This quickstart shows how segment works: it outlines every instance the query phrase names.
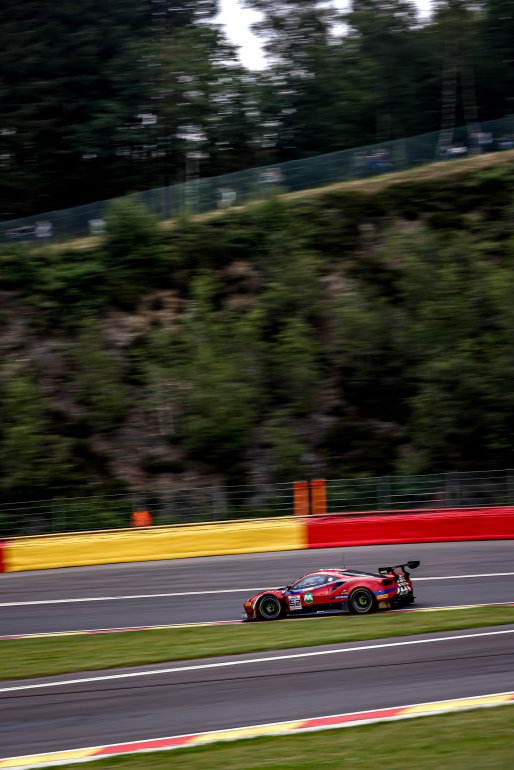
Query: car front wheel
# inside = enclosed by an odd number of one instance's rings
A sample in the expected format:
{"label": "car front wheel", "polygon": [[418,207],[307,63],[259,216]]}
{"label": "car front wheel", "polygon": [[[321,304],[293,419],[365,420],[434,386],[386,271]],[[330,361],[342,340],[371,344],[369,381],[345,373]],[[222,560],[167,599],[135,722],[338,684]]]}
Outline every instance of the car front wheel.
{"label": "car front wheel", "polygon": [[365,614],[373,612],[376,606],[375,598],[373,594],[369,589],[362,587],[363,588],[358,588],[353,591],[349,598],[349,606],[350,612],[357,614]]}
{"label": "car front wheel", "polygon": [[260,619],[268,621],[279,619],[283,614],[283,606],[279,599],[272,595],[265,595],[259,601],[257,607],[257,614]]}

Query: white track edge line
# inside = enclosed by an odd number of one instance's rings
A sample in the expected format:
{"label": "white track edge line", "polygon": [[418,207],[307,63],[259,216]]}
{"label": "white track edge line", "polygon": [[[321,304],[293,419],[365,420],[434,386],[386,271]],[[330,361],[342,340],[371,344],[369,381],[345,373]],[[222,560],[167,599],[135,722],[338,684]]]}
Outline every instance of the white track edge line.
{"label": "white track edge line", "polygon": [[[187,592],[174,592],[151,594],[120,595],[93,597],[80,597],[57,599],[34,600],[15,602],[0,602],[0,607],[32,606],[39,605],[110,601],[117,601],[141,599],[166,598],[236,593],[253,592],[273,589],[269,586],[261,587],[199,590]],[[415,583],[438,580],[448,580],[471,579],[514,576],[514,572],[499,572],[497,573],[490,573],[440,576],[414,577]]]}
{"label": "white track edge line", "polygon": [[229,589],[205,590],[201,590],[189,592],[176,592],[152,594],[143,594],[91,597],[85,597],[58,599],[35,600],[16,602],[4,602],[0,603],[0,607],[31,606],[37,605],[60,604],[108,601],[118,601],[140,599],[163,598],[219,594],[232,593],[254,592],[264,590],[274,590],[267,586],[261,588],[257,587]]}
{"label": "white track edge line", "polygon": [[298,653],[293,653],[257,658],[241,659],[211,663],[207,663],[158,669],[154,669],[72,679],[12,686],[0,688],[0,692],[13,692],[51,688],[143,677],[218,668],[227,668],[234,666],[247,665],[330,655],[406,646],[461,640],[471,638],[478,638],[514,634],[514,628],[494,631],[472,633],[426,639],[420,639],[381,643],[362,646],[339,648],[332,650],[320,650]]}

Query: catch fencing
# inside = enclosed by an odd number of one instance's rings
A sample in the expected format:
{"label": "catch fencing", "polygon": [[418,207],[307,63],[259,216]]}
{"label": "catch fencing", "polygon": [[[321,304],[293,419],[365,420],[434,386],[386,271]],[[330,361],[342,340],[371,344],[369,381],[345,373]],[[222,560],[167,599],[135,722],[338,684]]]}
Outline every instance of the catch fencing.
{"label": "catch fencing", "polygon": [[[79,497],[56,497],[49,500],[8,502],[0,503],[0,537],[59,533],[130,527],[134,511],[149,511],[154,525],[187,524],[286,516],[299,512],[295,502],[295,482],[255,486],[230,486],[218,485],[195,488],[169,488],[134,494]],[[388,476],[368,478],[326,480],[326,513],[448,509],[514,505],[514,469],[496,471],[466,472],[411,476]],[[309,513],[309,505],[301,514]]]}
{"label": "catch fencing", "polygon": [[[190,179],[186,182],[136,193],[130,197],[141,203],[161,220],[174,219],[182,213],[199,214],[232,207],[263,199],[277,192],[293,192],[405,170],[429,164],[437,160],[445,160],[514,148],[514,115],[483,123],[480,128],[461,127],[456,129],[450,142],[441,143],[441,131],[339,151],[264,167],[259,167],[214,177]],[[31,242],[42,244],[101,234],[105,226],[105,216],[111,201],[105,200],[81,206],[36,215],[0,223],[0,243]]]}

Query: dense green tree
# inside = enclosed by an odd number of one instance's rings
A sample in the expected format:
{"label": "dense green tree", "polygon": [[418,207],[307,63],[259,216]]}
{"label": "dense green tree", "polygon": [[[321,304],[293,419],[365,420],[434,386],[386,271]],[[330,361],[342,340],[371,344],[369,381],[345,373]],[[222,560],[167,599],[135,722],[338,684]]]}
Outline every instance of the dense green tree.
{"label": "dense green tree", "polygon": [[[270,69],[264,74],[265,92],[264,127],[273,127],[266,137],[281,159],[390,139],[436,128],[439,110],[440,64],[432,40],[418,23],[415,4],[404,0],[395,0],[386,3],[381,0],[354,0],[348,13],[338,11],[334,6],[312,0],[292,0],[271,4],[265,0],[255,0],[250,4],[263,12],[263,20],[257,26],[257,31],[261,33],[270,57]],[[346,30],[342,33],[335,33],[337,23]]]}
{"label": "dense green tree", "polygon": [[22,373],[14,372],[7,377],[2,386],[0,406],[1,416],[0,453],[0,487],[4,496],[8,499],[36,499],[47,495],[49,489],[65,491],[79,478],[74,467],[72,456],[72,445],[70,439],[57,434],[52,424],[49,405],[45,400],[31,377]]}
{"label": "dense green tree", "polygon": [[126,386],[124,382],[124,373],[123,368],[117,360],[103,348],[99,327],[94,322],[86,320],[79,335],[75,356],[75,370],[74,374],[75,386],[79,401],[87,407],[88,421],[92,430],[97,431],[109,431],[116,427],[125,415],[128,407],[128,395]]}
{"label": "dense green tree", "polygon": [[260,322],[258,316],[237,324],[218,315],[215,308],[216,284],[209,275],[202,275],[193,281],[191,302],[192,312],[184,327],[183,334],[184,356],[179,366],[182,379],[188,384],[185,395],[183,433],[185,445],[192,455],[214,464],[237,460],[238,453],[242,451],[247,436],[256,418],[259,404],[259,392],[257,388],[260,378],[260,367],[257,348],[253,354],[247,348],[248,342],[258,343]]}
{"label": "dense green tree", "polygon": [[298,316],[315,316],[318,311],[322,290],[320,279],[323,267],[323,260],[320,254],[312,248],[309,242],[309,224],[294,212],[294,208],[284,202],[277,196],[273,196],[260,205],[257,212],[256,225],[265,232],[253,256],[256,264],[263,276],[263,293],[262,302],[271,320],[288,313]]}
{"label": "dense green tree", "polygon": [[156,218],[141,205],[130,199],[120,199],[111,203],[106,216],[107,233],[102,246],[102,266],[105,271],[108,289],[113,300],[130,307],[140,295],[142,289],[153,287],[164,273],[161,242],[162,237],[158,229]]}
{"label": "dense green tree", "polygon": [[401,343],[401,325],[403,321],[402,314],[383,297],[374,295],[368,298],[361,286],[336,297],[331,303],[328,315],[332,329],[332,365],[338,370],[341,386],[347,398],[356,406],[363,417],[382,415],[385,407],[390,419],[400,419],[404,416],[405,380],[403,362],[404,349]]}
{"label": "dense green tree", "polygon": [[263,432],[264,442],[269,449],[274,477],[279,481],[289,481],[302,475],[303,471],[302,457],[306,452],[307,448],[300,438],[292,423],[291,417],[285,410],[276,410],[270,414],[263,426]]}
{"label": "dense green tree", "polygon": [[[514,243],[513,228],[514,172],[506,154],[487,170],[432,169],[428,179],[411,176],[397,183],[355,191],[330,189],[290,200],[272,196],[264,203],[199,221],[183,216],[177,225],[159,232],[152,217],[131,201],[118,202],[110,214],[106,237],[85,247],[11,247],[0,255],[0,327],[3,355],[0,376],[0,466],[4,496],[50,497],[69,488],[77,460],[84,474],[75,491],[86,492],[101,480],[138,487],[190,482],[191,474],[241,483],[296,478],[310,471],[333,477],[512,467],[514,419]],[[17,373],[28,358],[38,379]],[[148,415],[147,445],[137,429]],[[75,316],[73,324],[62,325],[66,314]]]}
{"label": "dense green tree", "polygon": [[[256,31],[261,35],[270,60],[270,67],[262,75],[261,108],[261,142],[271,155],[283,159],[294,158],[331,148],[331,132],[334,122],[334,106],[337,102],[339,81],[331,31],[335,18],[334,10],[318,0],[284,0],[278,3],[271,3],[267,0],[253,0],[250,4],[262,13],[262,19],[256,26]],[[340,137],[335,146],[340,144]]]}
{"label": "dense green tree", "polygon": [[117,133],[126,122],[133,122],[142,105],[141,78],[142,55],[150,35],[150,17],[147,4],[139,0],[110,3],[101,9],[91,0],[83,0],[77,5],[56,4],[50,1],[17,3],[12,0],[5,0],[0,9],[0,105],[3,133],[7,141],[8,153],[2,174],[0,193],[4,215],[10,216],[36,210],[63,207],[75,202],[102,197],[98,185],[98,172],[101,167],[109,192],[123,189],[123,171],[116,155]]}
{"label": "dense green tree", "polygon": [[437,61],[423,36],[423,29],[418,26],[417,7],[411,0],[353,0],[350,11],[345,18],[349,28],[348,38],[342,40],[342,47],[352,44],[360,65],[368,70],[368,88],[371,92],[370,106],[374,110],[367,115],[369,126],[366,134],[370,141],[383,141],[411,134],[422,133],[432,128],[438,112],[440,71],[434,71]]}
{"label": "dense green tree", "polygon": [[483,14],[479,32],[481,39],[481,58],[477,75],[480,86],[479,101],[481,109],[481,114],[484,119],[514,114],[514,15],[511,0],[482,0]]}
{"label": "dense green tree", "polygon": [[[43,2],[4,0],[0,14],[0,218],[7,219],[111,197],[261,165],[438,130],[443,125],[450,130],[445,143],[451,142],[451,126],[466,123],[476,132],[482,121],[513,112],[514,25],[510,0],[436,0],[430,19],[420,20],[413,0],[354,0],[343,10],[338,3],[319,0],[245,0],[246,5],[262,13],[256,28],[263,41],[270,65],[260,73],[247,72],[239,62],[237,53],[215,21],[217,0],[179,0],[171,5],[147,0],[116,0],[101,10],[90,0],[82,0],[71,8]],[[167,217],[195,204],[184,190],[177,201],[165,191],[153,197],[152,207]],[[205,186],[210,205],[216,206],[219,190]],[[394,165],[403,164],[402,148],[398,146]],[[332,160],[328,159],[323,178],[329,178]],[[284,185],[292,184],[285,169]]]}
{"label": "dense green tree", "polygon": [[[170,6],[145,0],[116,1],[99,10],[98,5],[88,0],[69,8],[48,1],[19,4],[6,0],[0,10],[0,162],[2,166],[0,185],[1,216],[5,218],[67,206],[148,187],[155,187],[184,178],[184,154],[177,145],[196,132],[199,116],[202,126],[210,125],[213,115],[220,113],[207,152],[230,154],[235,143],[239,152],[246,147],[246,122],[242,137],[237,121],[229,120],[235,110],[244,119],[245,94],[242,75],[229,66],[236,56],[211,22],[218,8],[215,0],[197,2],[178,0]],[[225,121],[221,113],[225,103]],[[179,111],[174,122],[172,112]]]}
{"label": "dense green tree", "polygon": [[173,28],[160,39],[155,58],[159,65],[159,80],[155,83],[157,123],[150,131],[162,157],[161,166],[163,175],[158,184],[168,184],[172,181],[183,181],[199,174],[205,176],[229,171],[250,165],[257,159],[254,138],[255,131],[249,114],[255,106],[254,84],[251,74],[244,71],[238,61],[236,51],[215,26],[202,25],[197,27],[191,26],[178,30]]}
{"label": "dense green tree", "polygon": [[293,317],[287,320],[278,334],[272,350],[273,368],[279,392],[283,400],[288,403],[293,411],[300,414],[307,414],[313,410],[315,403],[314,397],[321,380],[321,368],[319,360],[320,348],[312,334],[310,327],[300,318]]}

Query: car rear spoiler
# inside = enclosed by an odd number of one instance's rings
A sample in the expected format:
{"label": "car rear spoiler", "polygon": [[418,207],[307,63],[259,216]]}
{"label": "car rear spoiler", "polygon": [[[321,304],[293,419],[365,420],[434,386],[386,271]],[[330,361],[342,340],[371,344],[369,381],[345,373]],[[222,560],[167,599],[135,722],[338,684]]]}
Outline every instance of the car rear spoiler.
{"label": "car rear spoiler", "polygon": [[410,562],[389,567],[379,567],[378,571],[380,575],[386,575],[390,573],[394,573],[396,569],[401,569],[404,574],[408,574],[407,568],[410,570],[415,569],[420,566],[420,561],[408,561]]}

